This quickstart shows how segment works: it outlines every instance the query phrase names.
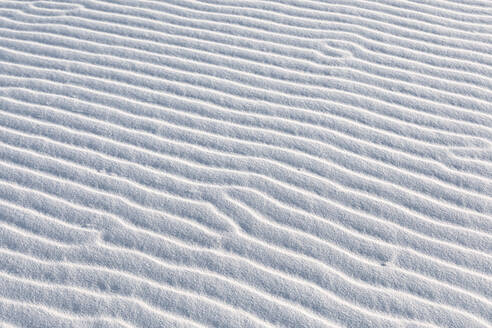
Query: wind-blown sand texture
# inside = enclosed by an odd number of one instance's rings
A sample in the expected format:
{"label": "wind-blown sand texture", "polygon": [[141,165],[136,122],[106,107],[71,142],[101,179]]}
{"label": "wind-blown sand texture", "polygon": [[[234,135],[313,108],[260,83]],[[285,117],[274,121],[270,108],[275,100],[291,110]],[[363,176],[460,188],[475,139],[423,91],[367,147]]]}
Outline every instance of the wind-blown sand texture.
{"label": "wind-blown sand texture", "polygon": [[492,327],[492,1],[482,0],[65,0],[44,1],[4,0],[0,2],[0,327],[357,327]]}

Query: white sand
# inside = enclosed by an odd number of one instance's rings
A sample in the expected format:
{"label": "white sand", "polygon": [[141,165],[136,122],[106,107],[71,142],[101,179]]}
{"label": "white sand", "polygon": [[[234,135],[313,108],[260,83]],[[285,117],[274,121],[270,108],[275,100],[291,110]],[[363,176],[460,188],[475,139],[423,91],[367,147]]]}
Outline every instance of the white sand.
{"label": "white sand", "polygon": [[492,1],[482,0],[59,0],[51,1],[0,0],[0,327],[355,327],[492,327]]}

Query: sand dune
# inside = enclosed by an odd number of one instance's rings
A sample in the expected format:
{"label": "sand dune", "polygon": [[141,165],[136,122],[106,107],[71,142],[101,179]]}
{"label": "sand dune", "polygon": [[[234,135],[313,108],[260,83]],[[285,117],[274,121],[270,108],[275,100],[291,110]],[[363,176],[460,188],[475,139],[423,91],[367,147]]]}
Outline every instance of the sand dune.
{"label": "sand dune", "polygon": [[492,327],[492,2],[481,0],[237,0],[60,0],[46,1],[6,0],[0,3],[0,327]]}

